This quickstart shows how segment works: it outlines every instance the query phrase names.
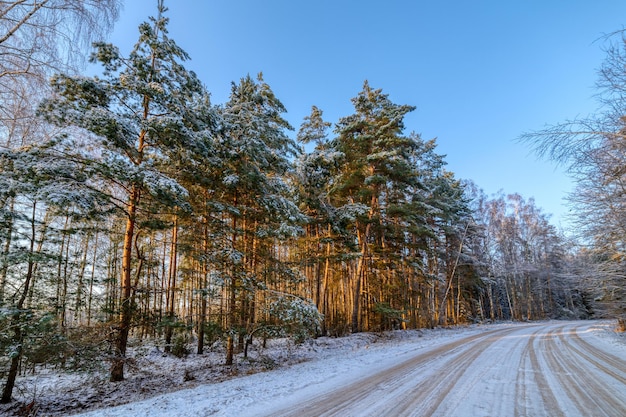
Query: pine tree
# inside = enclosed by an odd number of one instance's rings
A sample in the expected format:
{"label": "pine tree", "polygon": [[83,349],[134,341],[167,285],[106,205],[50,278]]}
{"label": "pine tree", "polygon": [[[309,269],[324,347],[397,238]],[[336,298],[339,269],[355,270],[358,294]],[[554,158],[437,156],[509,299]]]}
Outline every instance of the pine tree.
{"label": "pine tree", "polygon": [[298,224],[304,219],[291,197],[291,188],[285,179],[292,168],[291,158],[297,154],[298,149],[294,141],[286,135],[285,130],[292,128],[282,115],[286,110],[259,73],[256,81],[249,76],[242,78],[238,84],[233,83],[230,98],[220,111],[223,122],[221,140],[217,146],[222,164],[220,171],[221,180],[220,197],[226,226],[229,234],[223,242],[224,261],[221,269],[226,289],[227,311],[226,327],[228,331],[226,364],[232,364],[234,348],[234,336],[238,335],[241,348],[247,329],[254,321],[256,294],[274,280],[286,279],[292,272],[290,268],[285,268],[276,253],[279,242],[299,232]]}
{"label": "pine tree", "polygon": [[415,144],[411,137],[403,136],[404,124],[404,115],[413,110],[413,106],[395,104],[379,89],[372,89],[366,81],[361,92],[352,100],[355,110],[355,114],[340,119],[336,127],[337,137],[333,142],[333,147],[344,155],[343,163],[334,181],[331,193],[340,211],[353,220],[359,254],[357,266],[354,273],[354,290],[352,318],[352,331],[357,332],[361,329],[359,318],[362,310],[361,299],[363,288],[367,286],[367,282],[375,252],[384,246],[384,230],[389,202],[395,191],[411,184],[416,178],[416,173],[411,164],[411,155],[415,148]]}
{"label": "pine tree", "polygon": [[322,111],[313,105],[310,116],[306,116],[297,135],[297,140],[305,146],[314,143],[315,147],[309,152],[305,152],[296,160],[295,183],[298,190],[298,200],[300,208],[308,217],[306,233],[300,244],[305,247],[294,255],[303,266],[317,306],[321,313],[325,315],[328,307],[328,300],[327,293],[330,268],[330,256],[332,241],[339,238],[333,230],[335,209],[331,206],[328,196],[333,173],[338,165],[341,154],[329,147],[328,133],[331,123],[324,121],[322,117]]}
{"label": "pine tree", "polygon": [[93,168],[94,175],[108,185],[108,201],[116,207],[123,216],[125,226],[122,253],[120,312],[115,341],[115,357],[111,369],[111,381],[124,380],[124,361],[131,324],[135,313],[133,285],[134,248],[143,224],[138,220],[147,214],[144,210],[150,210],[150,216],[166,210],[173,213],[178,209],[186,207],[187,190],[166,169],[171,162],[190,150],[206,151],[211,122],[200,117],[207,114],[208,95],[194,73],[187,70],[182,63],[189,57],[167,34],[167,19],[162,15],[166,10],[160,1],[158,17],[139,26],[139,40],[127,58],[122,57],[116,47],[110,44],[98,43],[91,61],[101,63],[104,69],[103,78],[60,75],[53,77],[52,84],[58,96],[43,103],[41,110],[46,119],[60,126],[82,128],[95,135],[91,144],[92,152],[83,159],[85,165]]}

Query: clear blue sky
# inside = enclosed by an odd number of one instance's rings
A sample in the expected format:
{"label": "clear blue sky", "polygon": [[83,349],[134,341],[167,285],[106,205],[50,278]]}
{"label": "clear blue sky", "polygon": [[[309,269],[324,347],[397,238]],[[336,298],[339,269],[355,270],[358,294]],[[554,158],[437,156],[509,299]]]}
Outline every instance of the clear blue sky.
{"label": "clear blue sky", "polygon": [[[314,1],[280,0],[165,0],[170,20],[169,34],[191,57],[188,67],[196,72],[212,94],[214,104],[227,101],[231,83],[248,74],[255,75],[260,71],[288,110],[287,119],[297,129],[314,104],[322,109],[326,120],[332,122],[353,112],[350,100],[359,92],[366,78],[374,88],[382,88],[395,103],[418,106],[406,119],[407,132],[416,131],[425,139],[438,138],[438,153],[446,155],[447,168],[459,178],[472,180],[489,195],[502,190],[506,193],[519,193],[526,198],[534,197],[537,205],[553,216],[553,224],[565,224],[563,219],[567,210],[563,198],[572,188],[562,168],[549,161],[538,160],[528,146],[515,142],[520,134],[594,112],[597,105],[593,97],[597,71],[605,56],[603,35],[626,28],[626,0],[430,0],[320,0]],[[137,41],[137,25],[156,13],[157,0],[127,0],[110,41],[126,52]]]}

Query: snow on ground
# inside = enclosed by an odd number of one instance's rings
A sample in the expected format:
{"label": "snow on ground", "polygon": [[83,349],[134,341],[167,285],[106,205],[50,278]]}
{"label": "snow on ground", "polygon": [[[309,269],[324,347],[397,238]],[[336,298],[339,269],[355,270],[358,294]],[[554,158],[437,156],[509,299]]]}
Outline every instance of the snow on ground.
{"label": "snow on ground", "polygon": [[[97,410],[84,416],[99,417],[127,415],[140,416],[165,416],[170,417],[196,415],[227,416],[251,416],[266,408],[282,402],[287,397],[292,401],[298,401],[298,397],[305,387],[308,396],[312,392],[320,393],[331,390],[364,375],[400,362],[402,358],[417,350],[484,330],[486,325],[449,329],[400,331],[381,334],[361,333],[342,338],[331,338],[325,337],[312,340],[299,347],[292,347],[292,351],[283,356],[302,362],[268,372],[258,373],[227,380],[220,383],[200,386],[187,390],[159,396],[143,401],[109,409]],[[278,350],[285,347],[284,341],[278,341],[281,345]]]}
{"label": "snow on ground", "polygon": [[[34,399],[33,408],[38,408],[39,416],[70,415],[90,410],[80,415],[89,417],[130,416],[172,417],[193,415],[242,417],[256,415],[262,410],[275,409],[287,403],[298,403],[310,398],[336,389],[367,375],[396,365],[420,351],[493,329],[518,325],[508,323],[428,330],[397,331],[378,334],[372,333],[361,333],[342,338],[323,337],[297,345],[284,339],[268,341],[266,349],[255,342],[247,361],[238,355],[236,366],[223,367],[223,350],[218,347],[204,355],[191,354],[183,359],[164,354],[155,347],[136,347],[126,381],[119,383],[108,383],[106,369],[90,374],[65,374],[44,370],[18,379],[17,401],[7,406],[0,406],[0,414],[16,415]],[[624,337],[614,334],[612,322],[602,321],[590,326],[589,330],[608,351],[623,351]]]}

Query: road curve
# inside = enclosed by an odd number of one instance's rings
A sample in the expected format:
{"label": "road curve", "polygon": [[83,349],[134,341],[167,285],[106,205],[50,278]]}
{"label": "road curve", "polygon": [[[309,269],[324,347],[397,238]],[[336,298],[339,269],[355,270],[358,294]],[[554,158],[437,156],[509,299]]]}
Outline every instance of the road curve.
{"label": "road curve", "polygon": [[335,390],[277,412],[273,410],[272,416],[295,417],[348,416],[455,416],[459,417],[498,416],[602,416],[611,417],[626,416],[626,360],[617,356],[589,331],[594,322],[555,322],[499,328],[461,339],[419,353],[396,366],[371,375]]}

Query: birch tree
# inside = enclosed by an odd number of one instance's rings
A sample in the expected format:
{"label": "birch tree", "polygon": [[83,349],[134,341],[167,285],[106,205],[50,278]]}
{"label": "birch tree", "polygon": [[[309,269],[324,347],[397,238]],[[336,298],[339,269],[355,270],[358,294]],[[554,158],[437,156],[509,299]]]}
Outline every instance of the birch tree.
{"label": "birch tree", "polygon": [[[625,141],[626,135],[626,70],[626,41],[623,30],[608,48],[606,58],[598,71],[597,96],[600,106],[596,114],[567,121],[522,135],[521,140],[533,146],[537,153],[565,166],[577,184],[569,199],[575,208],[573,220],[580,237],[597,252],[597,256],[591,256],[587,253],[581,255],[587,260],[596,260],[596,269],[609,272],[604,275],[592,273],[591,276],[602,277],[597,285],[604,288],[619,288],[622,292],[626,284],[620,271],[626,249],[624,234],[626,223],[626,203],[625,197],[626,175]],[[595,298],[604,300],[613,299],[613,314],[626,323],[626,306],[619,297],[613,298],[614,291]],[[607,310],[608,303],[603,303],[602,310]]]}
{"label": "birch tree", "polygon": [[101,41],[117,19],[120,7],[120,0],[14,0],[16,1],[0,1],[0,52],[3,58],[0,64],[0,83],[12,83],[6,79],[26,76],[40,78],[47,74],[72,68],[84,61],[84,50],[89,47],[92,41]]}

